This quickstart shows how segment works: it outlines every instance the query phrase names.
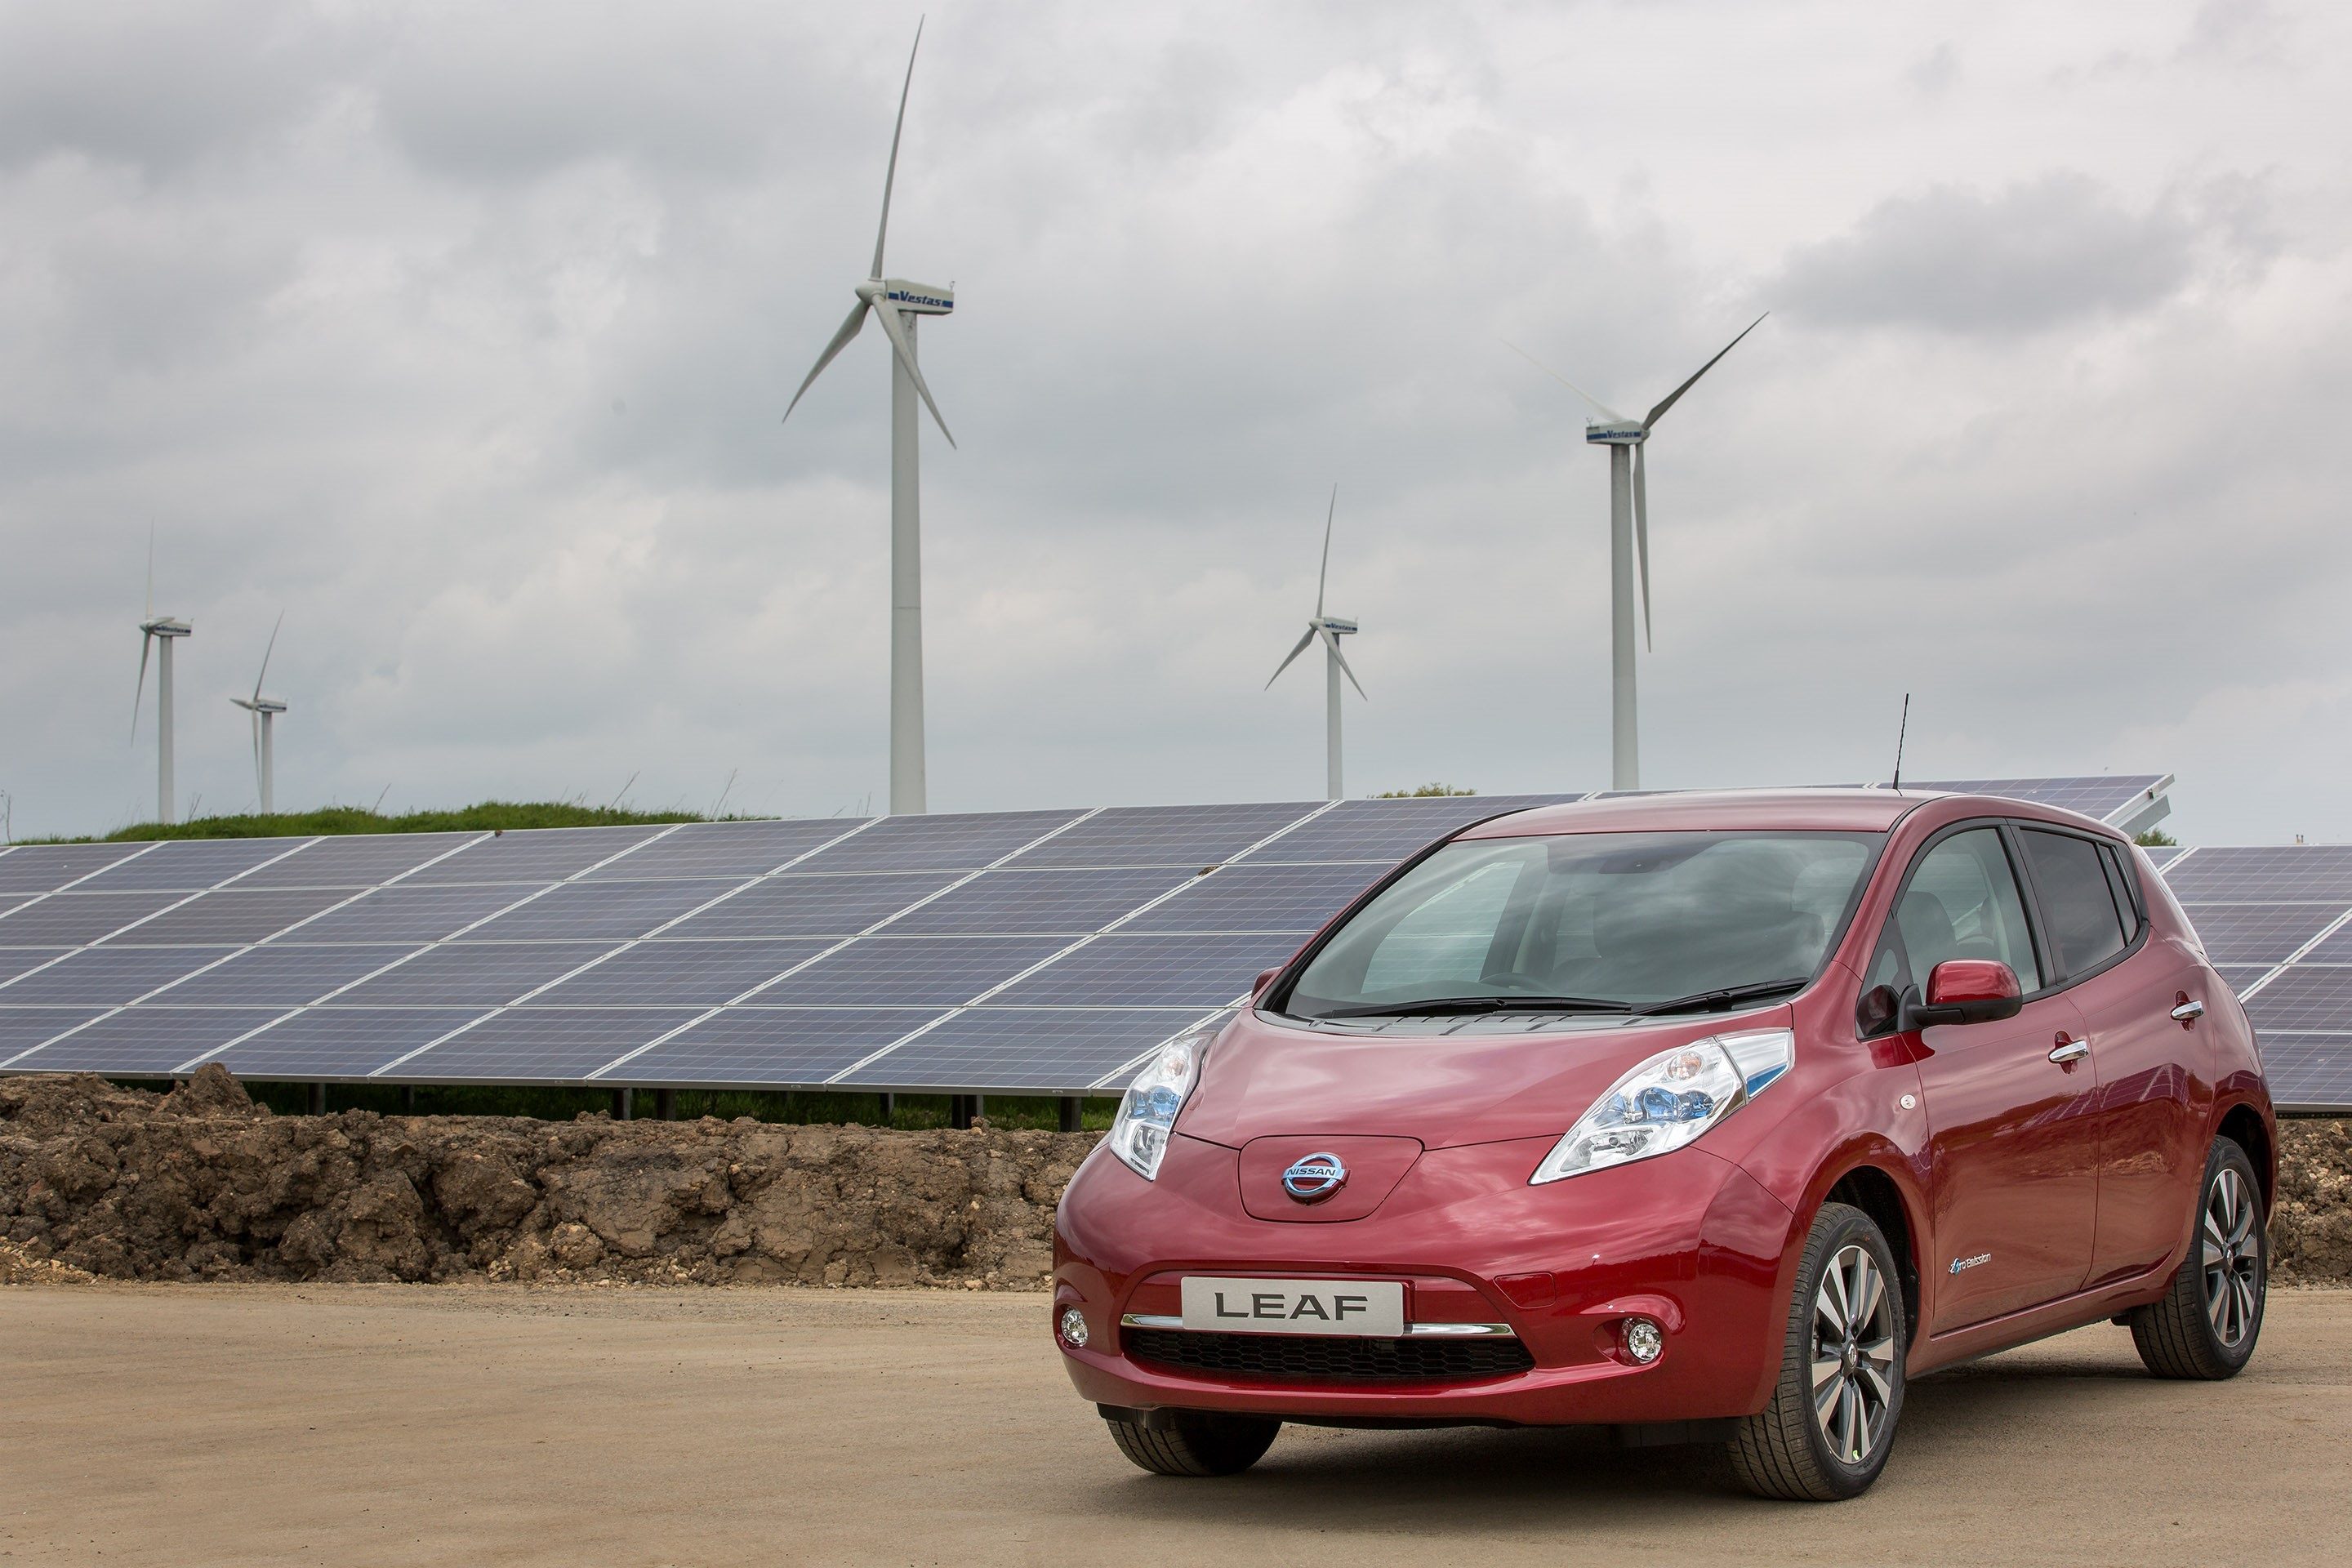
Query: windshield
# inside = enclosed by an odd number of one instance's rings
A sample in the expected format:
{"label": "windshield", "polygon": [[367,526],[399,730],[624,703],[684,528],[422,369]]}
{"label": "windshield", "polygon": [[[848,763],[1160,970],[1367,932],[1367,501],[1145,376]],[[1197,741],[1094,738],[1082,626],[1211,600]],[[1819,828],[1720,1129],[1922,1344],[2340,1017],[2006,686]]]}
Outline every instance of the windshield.
{"label": "windshield", "polygon": [[1294,984],[1280,1010],[1309,1019],[1432,1012],[1706,1010],[1794,994],[1820,969],[1882,839],[1878,834],[1754,831],[1592,834],[1454,841],[1438,849],[1380,894],[1327,941]]}

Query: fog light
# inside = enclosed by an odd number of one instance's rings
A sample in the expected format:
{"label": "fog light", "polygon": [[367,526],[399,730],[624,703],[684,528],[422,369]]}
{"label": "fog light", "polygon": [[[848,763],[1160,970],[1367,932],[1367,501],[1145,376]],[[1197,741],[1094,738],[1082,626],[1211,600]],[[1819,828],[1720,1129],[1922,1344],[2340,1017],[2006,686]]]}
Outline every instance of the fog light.
{"label": "fog light", "polygon": [[1064,1309],[1059,1320],[1059,1333],[1064,1342],[1073,1348],[1084,1348],[1088,1341],[1088,1330],[1085,1315],[1079,1308],[1074,1306]]}
{"label": "fog light", "polygon": [[1622,1342],[1627,1355],[1637,1364],[1647,1365],[1656,1361],[1662,1353],[1664,1346],[1663,1331],[1657,1323],[1647,1318],[1635,1317],[1627,1320],[1622,1333]]}

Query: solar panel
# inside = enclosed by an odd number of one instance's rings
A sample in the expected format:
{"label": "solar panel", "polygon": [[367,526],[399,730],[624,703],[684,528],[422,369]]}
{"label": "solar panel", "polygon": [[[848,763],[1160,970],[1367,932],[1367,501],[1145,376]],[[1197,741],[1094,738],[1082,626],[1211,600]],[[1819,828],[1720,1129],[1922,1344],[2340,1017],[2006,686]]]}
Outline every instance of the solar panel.
{"label": "solar panel", "polygon": [[1063,937],[910,937],[879,936],[855,941],[765,988],[751,1000],[765,1005],[949,1007],[964,1004],[1049,958],[1069,944]]}
{"label": "solar panel", "polygon": [[78,945],[104,938],[189,897],[188,893],[159,891],[104,893],[59,892],[0,915],[0,945]]}
{"label": "solar panel", "polygon": [[827,950],[831,942],[821,939],[690,940],[654,940],[635,946],[545,991],[534,1001],[546,1005],[653,1005],[714,1006],[728,1002]]}
{"label": "solar panel", "polygon": [[1055,828],[1076,821],[1085,812],[1066,810],[890,817],[815,855],[799,868],[809,872],[975,870],[1018,850]]}
{"label": "solar panel", "polygon": [[536,942],[529,943],[448,943],[425,950],[415,958],[364,982],[338,999],[352,1005],[451,1005],[494,1006],[516,1001],[529,992],[602,957],[610,948],[598,942]]}
{"label": "solar panel", "polygon": [[1307,820],[1263,847],[1250,858],[1258,862],[1354,861],[1381,862],[1385,867],[1472,822],[1511,811],[1578,800],[1578,795],[1454,796],[1397,800],[1347,800]]}
{"label": "solar panel", "polygon": [[604,1075],[608,1082],[754,1087],[782,1083],[819,1084],[940,1016],[938,1010],[853,1008],[831,1009],[737,1007],[716,1013]]}
{"label": "solar panel", "polygon": [[2299,902],[2263,903],[2200,902],[2184,908],[2216,964],[2274,964],[2286,960],[2345,911],[2342,904]]}
{"label": "solar panel", "polygon": [[2339,900],[2352,908],[2352,846],[2205,847],[2185,856],[2165,872],[2167,883],[2184,903],[2211,900]]}
{"label": "solar panel", "polygon": [[2264,1034],[2262,1042],[2263,1058],[2274,1105],[2286,1110],[2338,1110],[2352,1105],[2352,1034]]}
{"label": "solar panel", "polygon": [[542,896],[488,921],[467,934],[467,941],[554,939],[623,941],[635,937],[727,894],[742,885],[742,879],[698,878],[655,881],[573,882],[558,886]]}
{"label": "solar panel", "polygon": [[1907,782],[1905,789],[1991,795],[2029,801],[2076,812],[2104,822],[2131,814],[2132,808],[2150,803],[2171,782],[2169,775],[2101,775],[2027,779],[1969,779]]}
{"label": "solar panel", "polygon": [[219,1054],[216,1058],[236,1075],[257,1079],[348,1079],[362,1078],[400,1056],[417,1049],[481,1016],[479,1008],[371,1008],[315,1007],[286,1016]]}
{"label": "solar panel", "polygon": [[289,1006],[311,1003],[422,950],[411,944],[361,944],[329,946],[272,945],[257,946],[175,982],[155,1000],[173,1004],[247,1005]]}
{"label": "solar panel", "polygon": [[1016,857],[1009,865],[1024,868],[1047,866],[1202,868],[1224,861],[1280,829],[1302,820],[1322,803],[1297,802],[1263,805],[1108,808]]}
{"label": "solar panel", "polygon": [[618,1057],[697,1017],[694,1010],[660,1008],[616,1009],[519,1007],[499,1013],[432,1047],[404,1065],[405,1075],[435,1082],[494,1081],[525,1083],[579,1082]]}
{"label": "solar panel", "polygon": [[719,877],[740,879],[776,869],[861,826],[861,819],[833,819],[689,824],[602,868],[591,871],[583,880],[591,883],[618,879]]}
{"label": "solar panel", "polygon": [[2352,967],[2319,966],[2301,963],[2280,973],[2243,1005],[2266,1042],[2273,1032],[2290,1033],[2352,1028]]}
{"label": "solar panel", "polygon": [[1190,1006],[1199,1010],[1230,1003],[1247,990],[1257,972],[1289,958],[1299,941],[1291,935],[1113,934],[1097,939],[1019,982],[992,1000],[1006,1006]]}
{"label": "solar panel", "polygon": [[[2352,923],[2348,923],[2318,942],[2306,956],[2305,962],[2315,963],[2331,963],[2352,964]],[[2352,1026],[2352,1022],[2347,1022],[2347,1026]]]}
{"label": "solar panel", "polygon": [[289,932],[285,940],[302,942],[431,942],[445,938],[541,891],[542,888],[520,885],[472,887],[416,887],[404,884],[373,890]]}
{"label": "solar panel", "polygon": [[635,826],[516,831],[478,840],[454,854],[415,870],[407,879],[407,885],[505,883],[541,883],[574,876],[660,836],[664,829]]}
{"label": "solar panel", "polygon": [[[64,947],[28,948],[0,948],[0,985],[30,970],[61,958],[75,950]],[[0,993],[0,1005],[5,1005],[8,999],[5,993]]]}
{"label": "solar panel", "polygon": [[79,889],[93,892],[146,889],[190,891],[208,888],[251,871],[268,861],[299,854],[309,841],[298,838],[259,839],[170,840],[157,845],[152,852],[130,858],[80,882]]}
{"label": "solar panel", "polygon": [[[354,896],[352,889],[248,890],[240,883],[230,888],[194,895],[108,939],[112,945],[163,946],[193,942],[242,944],[268,938]],[[72,899],[91,895],[60,895]]]}
{"label": "solar panel", "polygon": [[229,947],[127,948],[97,947],[76,951],[47,967],[37,969],[0,984],[0,1000],[12,1004],[72,1004],[115,1005],[125,1004],[235,952]]}
{"label": "solar panel", "polygon": [[257,868],[237,881],[238,888],[365,888],[379,885],[487,836],[469,832],[335,837],[321,839],[298,855]]}
{"label": "solar panel", "polygon": [[14,1058],[40,1046],[43,1042],[100,1016],[103,1009],[92,1007],[32,1007],[0,1002],[0,1067],[7,1067]]}
{"label": "solar panel", "polygon": [[980,875],[891,922],[893,933],[1087,936],[1195,878],[1196,871],[1187,868],[1020,869],[1010,867]]}
{"label": "solar panel", "polygon": [[19,846],[0,856],[0,891],[47,892],[67,886],[101,871],[134,855],[158,847],[152,844],[96,844]]}
{"label": "solar panel", "polygon": [[15,1061],[13,1068],[50,1072],[89,1071],[128,1076],[168,1076],[188,1060],[269,1021],[278,1015],[270,1009],[144,1005],[100,1015],[95,1020]]}
{"label": "solar panel", "polygon": [[961,879],[956,872],[886,872],[826,876],[795,873],[767,879],[712,908],[677,924],[665,934],[684,938],[714,937],[852,936]]}
{"label": "solar panel", "polygon": [[1118,1074],[1146,1051],[1204,1017],[1205,1009],[1060,1010],[992,1007],[966,1010],[835,1081],[839,1087],[903,1089],[952,1089],[972,1083],[985,1083],[998,1089],[1072,1092]]}
{"label": "solar panel", "polygon": [[1291,933],[1301,938],[1312,933],[1390,868],[1380,863],[1349,863],[1283,866],[1245,863],[1220,868],[1138,917],[1125,930],[1223,932],[1255,931]]}

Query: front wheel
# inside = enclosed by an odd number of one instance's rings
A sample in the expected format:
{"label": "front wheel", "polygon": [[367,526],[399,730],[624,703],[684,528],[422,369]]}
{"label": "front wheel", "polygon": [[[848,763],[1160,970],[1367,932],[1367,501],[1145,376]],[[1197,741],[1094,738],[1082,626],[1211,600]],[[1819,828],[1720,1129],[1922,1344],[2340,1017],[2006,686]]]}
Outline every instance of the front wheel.
{"label": "front wheel", "polygon": [[1795,1500],[1832,1500],[1858,1495],[1875,1480],[1890,1451],[1904,1399],[1906,1333],[1896,1266],[1882,1231],[1865,1213],[1847,1205],[1823,1205],[1801,1257],[1785,1337],[1781,1373],[1771,1401],[1761,1413],[1742,1418],[1729,1450],[1735,1472],[1748,1489],[1761,1496]]}
{"label": "front wheel", "polygon": [[1108,1421],[1111,1436],[1122,1453],[1137,1466],[1154,1474],[1200,1478],[1237,1474],[1254,1465],[1268,1449],[1282,1426],[1279,1419],[1177,1410],[1153,1425],[1115,1418]]}
{"label": "front wheel", "polygon": [[2163,1300],[2130,1313],[2129,1321],[2137,1349],[2150,1373],[2167,1379],[2220,1380],[2234,1376],[2250,1360],[2260,1331],[2266,1296],[2267,1232],[2259,1182],[2250,1159],[2237,1142],[2220,1139],[2210,1155],[2189,1249]]}

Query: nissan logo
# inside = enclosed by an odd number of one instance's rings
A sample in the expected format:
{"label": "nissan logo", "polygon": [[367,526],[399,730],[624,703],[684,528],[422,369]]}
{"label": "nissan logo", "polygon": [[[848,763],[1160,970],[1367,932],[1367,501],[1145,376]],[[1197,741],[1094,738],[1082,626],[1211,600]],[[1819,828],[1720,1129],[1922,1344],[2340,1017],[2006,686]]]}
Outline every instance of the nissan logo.
{"label": "nissan logo", "polygon": [[1328,1152],[1309,1153],[1291,1165],[1283,1173],[1281,1180],[1285,1191],[1296,1201],[1311,1204],[1325,1200],[1341,1189],[1348,1178],[1347,1168],[1338,1155]]}

